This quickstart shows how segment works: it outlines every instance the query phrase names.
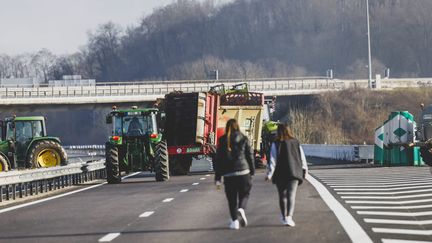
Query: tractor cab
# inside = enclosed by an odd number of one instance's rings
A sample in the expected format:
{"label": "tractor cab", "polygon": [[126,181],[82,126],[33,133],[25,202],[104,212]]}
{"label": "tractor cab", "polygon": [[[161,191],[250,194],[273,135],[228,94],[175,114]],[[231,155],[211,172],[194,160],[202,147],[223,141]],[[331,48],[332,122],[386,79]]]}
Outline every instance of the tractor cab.
{"label": "tractor cab", "polygon": [[120,110],[114,109],[107,117],[107,123],[112,125],[112,135],[110,139],[111,142],[116,144],[121,145],[124,139],[143,139],[151,141],[152,143],[156,143],[160,141],[161,136],[158,132],[157,119],[156,119],[158,111],[157,109],[138,109],[134,107],[129,110]]}
{"label": "tractor cab", "polygon": [[4,159],[7,163],[7,170],[17,168],[26,168],[49,167],[63,165],[67,164],[67,156],[64,150],[61,146],[59,139],[54,137],[48,137],[46,132],[45,117],[41,116],[23,117],[10,117],[0,122],[1,129],[0,156],[0,165]]}

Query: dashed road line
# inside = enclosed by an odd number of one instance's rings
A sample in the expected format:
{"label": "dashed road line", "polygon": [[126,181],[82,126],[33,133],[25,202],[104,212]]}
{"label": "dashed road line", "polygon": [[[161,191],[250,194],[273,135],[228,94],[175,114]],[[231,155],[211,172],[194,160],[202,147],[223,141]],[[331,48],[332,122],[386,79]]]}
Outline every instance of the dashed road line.
{"label": "dashed road line", "polygon": [[141,218],[148,217],[154,214],[154,211],[149,211],[142,213],[139,217]]}
{"label": "dashed road line", "polygon": [[200,178],[200,180],[207,180],[205,179],[207,178],[204,177]]}
{"label": "dashed road line", "polygon": [[211,176],[208,174],[204,176],[209,177]]}
{"label": "dashed road line", "polygon": [[110,233],[106,235],[98,240],[98,242],[110,242],[122,234],[120,233]]}
{"label": "dashed road line", "polygon": [[188,192],[190,190],[188,189],[184,189],[180,190],[181,193]]}
{"label": "dashed road line", "polygon": [[162,202],[167,203],[165,202],[170,202],[174,200],[174,198],[167,198],[162,201]]}
{"label": "dashed road line", "polygon": [[196,182],[196,183],[191,184],[194,186],[199,185],[200,184]]}

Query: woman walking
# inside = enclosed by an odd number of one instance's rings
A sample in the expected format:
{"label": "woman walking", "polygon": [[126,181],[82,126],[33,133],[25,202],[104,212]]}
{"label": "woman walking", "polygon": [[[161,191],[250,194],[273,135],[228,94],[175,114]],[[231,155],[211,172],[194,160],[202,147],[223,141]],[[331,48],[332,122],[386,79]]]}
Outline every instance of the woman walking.
{"label": "woman walking", "polygon": [[281,221],[283,225],[295,226],[295,222],[293,221],[293,217],[297,187],[300,185],[307,174],[308,170],[306,159],[303,151],[298,140],[294,138],[291,129],[285,125],[279,123],[277,131],[277,136],[276,141],[272,144],[270,154],[270,161],[268,168],[266,179],[267,181],[271,180],[277,187],[279,195],[279,204],[281,212]]}
{"label": "woman walking", "polygon": [[245,212],[252,184],[251,181],[251,176],[255,173],[253,151],[251,148],[248,138],[240,132],[239,125],[235,119],[230,119],[226,125],[225,133],[219,140],[216,158],[214,162],[215,178],[216,186],[219,187],[221,183],[221,177],[224,178],[225,191],[228,202],[231,219],[229,228],[234,229],[239,229],[241,224],[244,228],[247,224]]}

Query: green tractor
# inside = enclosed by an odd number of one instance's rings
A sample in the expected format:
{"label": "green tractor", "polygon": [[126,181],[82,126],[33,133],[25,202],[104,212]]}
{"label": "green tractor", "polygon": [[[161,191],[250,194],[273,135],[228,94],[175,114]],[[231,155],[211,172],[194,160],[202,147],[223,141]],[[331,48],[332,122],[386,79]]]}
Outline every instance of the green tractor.
{"label": "green tractor", "polygon": [[106,145],[106,160],[107,182],[111,184],[121,182],[121,172],[129,173],[135,171],[150,171],[155,172],[155,177],[156,181],[165,181],[169,180],[169,166],[167,146],[166,141],[162,139],[162,135],[158,126],[158,122],[161,116],[158,109],[153,108],[145,109],[139,109],[134,106],[131,109],[119,110],[115,107],[106,117],[107,124],[112,124],[112,135]]}
{"label": "green tractor", "polygon": [[0,121],[1,133],[2,134],[0,144],[0,171],[7,171],[12,169],[25,168],[35,168],[59,166],[60,165],[67,165],[67,155],[61,144],[59,138],[53,137],[48,137],[46,133],[45,118],[41,116],[23,117],[15,117],[7,118],[3,121]]}

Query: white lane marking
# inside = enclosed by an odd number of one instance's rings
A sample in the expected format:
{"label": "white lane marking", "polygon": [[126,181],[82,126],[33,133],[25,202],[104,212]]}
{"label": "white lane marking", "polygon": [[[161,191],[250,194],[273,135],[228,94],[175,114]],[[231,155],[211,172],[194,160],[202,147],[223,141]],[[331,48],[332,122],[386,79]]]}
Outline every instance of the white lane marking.
{"label": "white lane marking", "polygon": [[398,201],[371,201],[367,200],[349,201],[351,200],[345,201],[345,203],[350,204],[381,204],[392,205],[407,204],[411,204],[428,202],[432,202],[432,199],[424,199],[420,200],[416,200]]}
{"label": "white lane marking", "polygon": [[98,242],[111,242],[111,241],[121,235],[119,234],[121,233],[110,233],[106,235],[98,240]]}
{"label": "white lane marking", "polygon": [[387,195],[406,194],[423,192],[428,192],[432,191],[432,189],[423,189],[419,190],[414,190],[404,191],[386,192],[337,192],[337,194],[342,195]]}
{"label": "white lane marking", "polygon": [[321,183],[311,176],[309,176],[308,181],[314,186],[317,191],[328,206],[334,213],[350,238],[352,242],[357,243],[372,243],[372,240],[370,238],[358,223],[348,211],[341,205]]}
{"label": "white lane marking", "polygon": [[211,176],[208,174],[204,176],[209,177]]}
{"label": "white lane marking", "polygon": [[174,200],[174,198],[167,198],[162,201],[163,202],[170,202]]}
{"label": "white lane marking", "polygon": [[432,220],[420,220],[422,221],[414,220],[400,220],[382,219],[376,219],[366,218],[363,220],[367,223],[382,224],[393,224],[412,225],[428,225],[432,224]]}
{"label": "white lane marking", "polygon": [[358,211],[356,212],[360,215],[373,215],[390,216],[394,216],[409,217],[428,216],[432,215],[432,211],[422,212],[389,212],[371,211]]}
{"label": "white lane marking", "polygon": [[200,178],[200,180],[207,180],[205,179],[207,178],[204,177]]}
{"label": "white lane marking", "polygon": [[432,204],[427,204],[429,205],[425,205],[407,206],[351,206],[352,209],[402,209],[406,210],[413,209],[417,209],[432,208]]}
{"label": "white lane marking", "polygon": [[152,216],[150,215],[154,214],[154,211],[148,211],[143,213],[138,217],[142,218]]}
{"label": "white lane marking", "polygon": [[414,183],[395,185],[387,185],[389,186],[383,185],[357,185],[359,184],[353,185],[349,185],[345,184],[340,186],[330,186],[332,185],[329,186],[336,189],[333,190],[352,190],[349,188],[361,188],[358,190],[361,190],[365,188],[375,188],[378,190],[394,190],[407,189],[422,188],[431,187],[432,183],[428,182],[424,183]]}
{"label": "white lane marking", "polygon": [[342,199],[402,199],[415,198],[424,197],[428,197],[432,196],[432,194],[430,193],[428,194],[418,194],[414,195],[398,196],[341,196]]}
{"label": "white lane marking", "polygon": [[[95,185],[80,189],[69,192],[62,194],[54,196],[47,198],[42,199],[35,201],[18,205],[0,210],[0,214],[29,206],[39,204],[48,201],[60,198],[74,194],[84,191],[92,189],[107,184],[107,182],[103,182],[103,183]],[[142,172],[138,172],[121,178],[124,179],[133,176]]]}
{"label": "white lane marking", "polygon": [[199,183],[194,183],[191,185],[195,186],[200,184]]}
{"label": "white lane marking", "polygon": [[137,175],[141,173],[142,172],[136,172],[131,174],[130,174],[123,177],[121,178],[124,179]]}
{"label": "white lane marking", "polygon": [[372,231],[376,233],[383,233],[396,234],[415,235],[432,235],[432,230],[415,230],[403,229],[385,228],[372,228]]}
{"label": "white lane marking", "polygon": [[382,239],[382,243],[430,243],[430,241],[421,241],[411,240],[407,240],[391,239]]}
{"label": "white lane marking", "polygon": [[184,189],[180,190],[181,193],[188,192],[190,190],[188,189]]}
{"label": "white lane marking", "polygon": [[381,185],[385,186],[398,185],[408,184],[419,183],[431,183],[432,181],[430,178],[418,179],[412,179],[406,178],[408,179],[397,181],[393,180],[385,181],[374,181],[363,179],[365,180],[359,181],[350,180],[338,181],[325,181],[325,184],[332,185],[339,185],[337,184],[344,185]]}
{"label": "white lane marking", "polygon": [[48,201],[63,197],[77,193],[99,187],[103,185],[108,183],[106,182],[105,182],[97,185],[95,185],[81,189],[55,196],[39,200],[32,202],[27,203],[11,207],[0,210],[0,214],[3,213],[18,209],[33,205],[34,205]]}

